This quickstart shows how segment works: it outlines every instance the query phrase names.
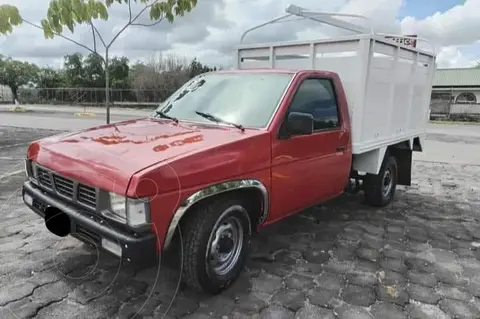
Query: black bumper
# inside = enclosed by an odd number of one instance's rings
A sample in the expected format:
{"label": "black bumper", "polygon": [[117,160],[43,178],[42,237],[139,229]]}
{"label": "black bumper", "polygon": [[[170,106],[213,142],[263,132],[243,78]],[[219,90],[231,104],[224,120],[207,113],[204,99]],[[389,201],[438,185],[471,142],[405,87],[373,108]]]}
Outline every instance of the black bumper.
{"label": "black bumper", "polygon": [[[158,253],[155,234],[150,232],[134,236],[107,223],[105,219],[99,217],[81,208],[56,198],[42,190],[29,181],[24,183],[22,190],[22,197],[25,204],[38,215],[45,219],[47,207],[53,207],[64,213],[69,217],[70,225],[70,235],[88,244],[94,243],[97,247],[102,248],[102,238],[106,239],[120,246],[121,248],[121,258],[128,263],[141,267],[145,267],[154,266],[158,260]],[[25,194],[27,194],[33,199],[31,204],[25,200]],[[116,257],[120,257],[108,250],[103,249]]]}

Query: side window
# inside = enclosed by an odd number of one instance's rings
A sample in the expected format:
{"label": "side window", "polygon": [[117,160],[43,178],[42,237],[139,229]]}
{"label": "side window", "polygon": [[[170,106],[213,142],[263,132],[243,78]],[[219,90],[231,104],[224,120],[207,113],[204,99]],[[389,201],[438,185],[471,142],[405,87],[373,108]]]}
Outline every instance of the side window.
{"label": "side window", "polygon": [[314,78],[304,80],[302,84],[299,87],[289,108],[289,112],[300,112],[313,114],[314,122],[314,130],[319,130],[330,129],[339,127],[339,120],[337,104],[331,80],[327,79]]}

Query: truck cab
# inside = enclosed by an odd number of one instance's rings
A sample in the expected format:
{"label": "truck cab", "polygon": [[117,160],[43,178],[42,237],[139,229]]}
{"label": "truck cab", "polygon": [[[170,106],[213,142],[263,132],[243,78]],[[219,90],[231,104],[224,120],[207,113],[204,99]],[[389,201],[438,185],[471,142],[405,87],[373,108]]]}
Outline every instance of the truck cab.
{"label": "truck cab", "polygon": [[[152,265],[169,249],[181,255],[182,279],[191,287],[213,294],[219,293],[230,286],[238,277],[248,257],[251,233],[291,215],[340,195],[347,190],[363,190],[367,203],[382,208],[393,200],[397,185],[410,185],[412,152],[421,150],[426,126],[435,55],[418,49],[413,49],[378,35],[364,33],[355,36],[317,41],[239,46],[236,53],[237,65],[236,69],[202,74],[190,80],[147,117],[49,137],[32,143],[28,148],[25,162],[27,175],[23,188],[23,198],[26,205],[43,219],[48,230],[61,237],[72,235],[82,241],[95,244],[126,262],[137,265]],[[307,15],[290,7],[291,15]],[[338,24],[331,16],[324,22]],[[326,54],[338,53],[332,58]]]}

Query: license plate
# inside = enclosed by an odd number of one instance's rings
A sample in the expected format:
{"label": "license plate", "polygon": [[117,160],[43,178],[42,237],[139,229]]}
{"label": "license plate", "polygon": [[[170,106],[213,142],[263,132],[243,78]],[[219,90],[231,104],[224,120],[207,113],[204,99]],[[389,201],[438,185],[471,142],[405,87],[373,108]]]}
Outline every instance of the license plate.
{"label": "license plate", "polygon": [[24,199],[25,203],[26,203],[31,206],[33,205],[33,198],[29,195],[26,193],[24,195]]}

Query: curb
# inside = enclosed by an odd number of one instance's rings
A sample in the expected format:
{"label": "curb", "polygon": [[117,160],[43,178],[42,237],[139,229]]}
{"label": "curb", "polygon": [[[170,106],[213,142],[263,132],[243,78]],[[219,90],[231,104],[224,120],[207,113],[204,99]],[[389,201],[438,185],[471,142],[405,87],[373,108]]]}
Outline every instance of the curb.
{"label": "curb", "polygon": [[88,112],[83,112],[79,113],[74,113],[74,116],[81,117],[95,117],[96,115],[96,113]]}
{"label": "curb", "polygon": [[480,125],[480,122],[466,121],[457,121],[439,120],[432,120],[428,122],[432,124],[449,125]]}
{"label": "curb", "polygon": [[20,107],[17,106],[17,107],[9,109],[10,112],[26,112],[27,110],[26,108]]}

